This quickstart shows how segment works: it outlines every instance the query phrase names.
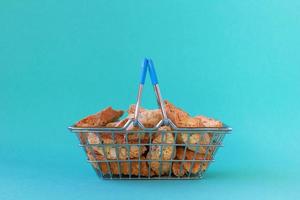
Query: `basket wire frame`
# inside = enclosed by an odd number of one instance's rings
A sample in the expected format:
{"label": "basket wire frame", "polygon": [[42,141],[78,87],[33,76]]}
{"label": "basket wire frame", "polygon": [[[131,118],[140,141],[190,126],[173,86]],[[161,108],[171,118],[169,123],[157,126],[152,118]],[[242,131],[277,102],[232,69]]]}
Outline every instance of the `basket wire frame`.
{"label": "basket wire frame", "polygon": [[[92,165],[99,177],[110,180],[131,179],[197,179],[201,178],[208,167],[214,160],[215,155],[219,147],[222,147],[222,142],[226,134],[230,133],[232,129],[226,125],[220,128],[179,128],[167,117],[159,87],[156,74],[153,63],[151,59],[145,59],[142,66],[142,71],[140,84],[138,90],[137,101],[133,119],[129,119],[123,127],[119,128],[80,128],[73,125],[68,129],[75,133],[80,141],[80,145],[84,150],[88,158],[88,162]],[[153,128],[145,128],[139,121],[139,112],[143,88],[146,75],[149,68],[151,81],[153,85],[156,96],[157,102],[162,114],[162,120]],[[192,159],[186,159],[186,155],[188,150],[193,148],[194,152],[201,152],[201,148],[205,150],[203,158],[196,159],[196,153],[193,154]],[[130,149],[134,147],[138,147],[138,157],[131,160]],[[176,176],[173,171],[173,165],[180,163],[179,174],[185,172],[183,176]],[[163,156],[164,149],[171,147],[171,159],[164,159]],[[151,165],[158,162],[159,163],[158,174],[153,175]],[[152,159],[152,148],[159,149],[159,159]],[[115,157],[112,159],[108,156],[106,151],[107,147],[115,152]],[[181,158],[176,157],[176,149],[182,148],[185,149]],[[129,134],[134,134],[138,136],[138,140],[133,143],[128,138]],[[174,138],[172,143],[167,143],[165,135],[171,133]],[[124,136],[125,143],[119,143],[116,139],[116,134]],[[182,143],[178,142],[178,136],[187,135],[187,141]],[[92,134],[96,135],[98,142],[90,142],[88,137]],[[113,140],[108,144],[103,141],[104,134],[109,136]],[[158,143],[153,143],[154,136],[161,134],[161,141]],[[190,143],[190,138],[195,135],[199,136],[196,143]],[[208,134],[210,139],[208,144],[203,143],[205,134]],[[126,154],[125,159],[120,159],[121,151],[125,149]],[[141,172],[143,163],[148,169],[146,174]],[[142,136],[148,136],[148,141],[144,144],[141,139]],[[166,163],[168,167],[168,173],[161,170]],[[159,130],[163,126],[169,126],[171,130]],[[138,131],[127,130],[133,126],[138,127]],[[148,147],[147,151],[142,154],[141,148]],[[104,155],[99,156],[99,150]],[[186,166],[190,166],[187,171]],[[193,170],[196,165],[196,171]]]}
{"label": "basket wire frame", "polygon": [[[160,130],[158,129],[164,125],[160,122],[155,128],[144,128],[137,131],[131,131],[126,129],[135,122],[131,120],[122,128],[80,128],[73,126],[68,128],[76,134],[80,142],[80,145],[88,156],[88,161],[92,166],[98,175],[104,179],[197,179],[202,178],[210,163],[214,161],[215,154],[219,148],[223,146],[222,142],[226,134],[230,133],[231,129],[225,125],[220,128],[177,128],[170,120],[169,123],[172,130]],[[194,153],[192,159],[187,159],[186,156],[188,150],[193,148],[193,152],[201,152],[200,148],[204,149],[204,157],[200,159],[196,159],[196,153]],[[174,163],[180,163],[179,175],[186,171],[183,176],[176,176],[173,172],[172,167]],[[163,159],[163,152],[166,147],[171,147],[171,159]],[[138,158],[130,159],[130,151],[132,147],[138,147]],[[153,152],[151,150],[153,146],[159,149],[160,154],[158,159],[150,159]],[[159,164],[159,169],[158,174],[155,175],[151,174],[152,169],[150,164],[154,162]],[[177,143],[179,134],[187,134],[187,139],[186,143]],[[166,134],[171,132],[174,138],[174,143],[166,143]],[[91,143],[88,138],[90,134],[96,135],[99,140],[99,143]],[[184,150],[182,158],[176,158],[176,148],[183,148]],[[102,135],[111,136],[112,142],[108,144],[103,143]],[[129,141],[128,136],[131,134],[136,134],[138,138],[137,142],[133,143]],[[141,169],[142,163],[147,163],[148,173],[147,175],[141,173]],[[116,134],[123,135],[126,143],[119,143],[116,139]],[[159,143],[153,143],[153,136],[161,133],[161,139]],[[196,134],[200,136],[196,143],[190,143],[190,137]],[[106,148],[115,151],[115,158],[111,159],[107,153]],[[121,150],[125,148],[126,150],[126,159],[120,159]],[[163,173],[162,168],[165,163],[168,163],[169,168],[167,173]],[[147,143],[143,143],[141,139],[142,135],[147,135],[149,139]],[[208,144],[203,143],[205,134],[208,134],[210,139]],[[103,152],[103,158],[100,159],[97,150]],[[138,173],[132,174],[133,167],[137,167]],[[148,147],[146,152],[142,155],[141,148]],[[197,172],[192,172],[196,164]],[[183,165],[189,164],[187,170]],[[117,168],[117,171],[112,169],[112,167]],[[124,167],[126,167],[128,171],[124,171]]]}

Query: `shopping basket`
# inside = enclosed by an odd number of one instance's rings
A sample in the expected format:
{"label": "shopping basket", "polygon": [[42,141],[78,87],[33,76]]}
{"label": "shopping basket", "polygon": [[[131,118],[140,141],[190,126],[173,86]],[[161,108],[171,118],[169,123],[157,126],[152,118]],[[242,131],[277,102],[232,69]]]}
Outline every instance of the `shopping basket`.
{"label": "shopping basket", "polygon": [[[202,178],[210,163],[214,161],[214,158],[219,147],[223,146],[222,142],[224,138],[232,129],[228,126],[224,124],[219,128],[178,128],[167,116],[158,84],[157,78],[153,63],[151,59],[145,59],[143,63],[140,83],[138,91],[138,95],[133,118],[128,120],[122,128],[79,128],[74,125],[69,127],[69,131],[75,132],[80,142],[80,146],[84,149],[89,161],[100,178],[107,179],[196,179]],[[139,120],[139,113],[143,87],[147,71],[149,71],[150,76],[161,112],[163,119],[153,128],[145,128]],[[131,151],[133,148],[138,149],[138,154],[137,158],[131,159]],[[150,156],[145,157],[142,154],[142,148],[148,149]],[[102,140],[103,136],[111,138],[111,142],[105,144]],[[91,134],[96,137],[97,142],[92,142],[87,138]],[[176,142],[179,136],[186,138],[185,142]],[[159,153],[155,157],[151,156],[153,148]],[[160,141],[154,143],[153,137],[159,135]],[[183,156],[175,158],[175,154],[180,150]],[[134,136],[137,138],[134,142],[129,142],[129,137]],[[126,140],[122,143],[118,142],[120,135]],[[168,134],[172,134],[173,140],[167,141]],[[169,159],[165,157],[165,151],[172,155]],[[100,157],[96,149],[101,151],[104,154]],[[208,135],[210,139],[208,142],[203,142]],[[153,173],[152,167],[156,168],[158,173]],[[112,151],[115,156],[113,159],[110,158]],[[143,139],[146,135],[148,139],[146,143]],[[137,128],[133,130],[128,128],[133,126]],[[162,129],[167,126],[170,129]]]}

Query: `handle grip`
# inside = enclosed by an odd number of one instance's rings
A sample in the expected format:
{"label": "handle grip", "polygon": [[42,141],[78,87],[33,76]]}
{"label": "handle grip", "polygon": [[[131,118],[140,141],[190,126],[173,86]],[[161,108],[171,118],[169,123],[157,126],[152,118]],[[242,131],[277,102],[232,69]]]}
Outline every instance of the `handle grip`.
{"label": "handle grip", "polygon": [[153,87],[154,85],[154,90],[156,94],[157,102],[161,110],[163,117],[164,123],[165,125],[168,124],[168,120],[164,106],[163,101],[158,84],[158,81],[154,65],[152,59],[149,59],[148,62],[150,76]]}
{"label": "handle grip", "polygon": [[138,126],[138,125],[142,126],[142,124],[139,124],[138,117],[139,119],[139,111],[142,93],[143,87],[145,82],[145,78],[147,73],[148,68],[149,68],[149,72],[152,84],[153,84],[158,104],[161,110],[163,117],[163,124],[166,125],[169,123],[166,113],[165,109],[164,108],[163,101],[158,84],[157,76],[155,70],[154,65],[152,60],[150,59],[145,58],[143,62],[139,89],[138,92],[137,100],[135,109],[134,118],[134,126]]}
{"label": "handle grip", "polygon": [[145,58],[142,65],[141,75],[140,80],[140,84],[144,85],[147,72],[148,61],[149,60]]}
{"label": "handle grip", "polygon": [[158,81],[154,66],[152,59],[149,59],[148,62],[150,76],[152,84],[153,85],[159,84],[158,83]]}

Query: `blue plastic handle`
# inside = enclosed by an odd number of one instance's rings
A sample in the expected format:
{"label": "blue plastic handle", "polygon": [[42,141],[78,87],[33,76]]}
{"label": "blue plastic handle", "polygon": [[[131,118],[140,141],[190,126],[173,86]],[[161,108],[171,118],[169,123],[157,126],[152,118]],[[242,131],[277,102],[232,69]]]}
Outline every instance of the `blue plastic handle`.
{"label": "blue plastic handle", "polygon": [[142,65],[142,71],[140,80],[140,84],[144,85],[147,72],[148,63],[148,59],[145,58]]}
{"label": "blue plastic handle", "polygon": [[148,62],[150,76],[152,84],[154,85],[158,84],[158,81],[154,66],[152,59],[149,59]]}

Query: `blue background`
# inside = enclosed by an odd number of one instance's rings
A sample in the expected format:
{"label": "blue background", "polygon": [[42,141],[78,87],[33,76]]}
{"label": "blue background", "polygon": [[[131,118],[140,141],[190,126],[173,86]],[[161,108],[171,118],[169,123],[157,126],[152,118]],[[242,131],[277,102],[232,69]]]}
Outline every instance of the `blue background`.
{"label": "blue background", "polygon": [[[220,1],[178,0],[156,1],[120,0],[82,1],[48,0],[4,1],[0,1],[0,118],[1,128],[0,151],[0,199],[141,199],[168,199],[201,199],[300,199],[299,173],[300,71],[300,1],[284,0],[244,1],[236,0]],[[77,145],[78,141],[66,128],[74,122],[109,105],[124,109],[135,102],[141,61],[146,56],[151,57],[155,62],[163,96],[192,114],[203,114],[220,119],[234,128],[233,134],[226,137],[224,143],[225,147],[218,152],[215,163],[211,165],[204,179],[199,181],[108,181],[100,180],[86,161],[84,153]],[[147,77],[142,106],[152,108],[156,106],[151,83]]]}

